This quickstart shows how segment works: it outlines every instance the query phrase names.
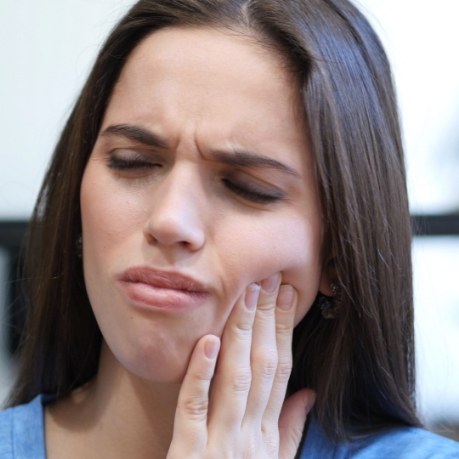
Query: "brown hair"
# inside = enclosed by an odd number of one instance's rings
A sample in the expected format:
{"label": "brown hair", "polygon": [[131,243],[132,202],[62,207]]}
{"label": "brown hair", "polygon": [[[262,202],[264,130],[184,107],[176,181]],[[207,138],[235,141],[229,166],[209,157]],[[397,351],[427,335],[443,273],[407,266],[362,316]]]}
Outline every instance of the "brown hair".
{"label": "brown hair", "polygon": [[113,30],[100,53],[58,143],[37,202],[30,228],[25,275],[28,280],[28,317],[23,338],[17,382],[10,399],[10,405],[26,402],[39,393],[49,393],[61,398],[93,377],[97,371],[101,337],[84,286],[81,260],[76,255],[76,242],[81,232],[79,193],[82,174],[96,139],[112,90],[129,55],[142,39],[159,28],[178,25],[227,27],[247,33],[277,48],[290,64],[301,84],[301,96],[317,169],[327,233],[326,256],[340,290],[338,316],[328,321],[321,316],[318,300],[296,329],[293,344],[294,365],[289,387],[290,393],[302,387],[313,387],[317,392],[315,415],[324,429],[335,438],[344,438],[396,424],[418,425],[413,401],[414,383],[413,316],[410,246],[411,232],[406,191],[404,163],[395,98],[388,61],[377,37],[361,13],[346,0],[140,0]]}

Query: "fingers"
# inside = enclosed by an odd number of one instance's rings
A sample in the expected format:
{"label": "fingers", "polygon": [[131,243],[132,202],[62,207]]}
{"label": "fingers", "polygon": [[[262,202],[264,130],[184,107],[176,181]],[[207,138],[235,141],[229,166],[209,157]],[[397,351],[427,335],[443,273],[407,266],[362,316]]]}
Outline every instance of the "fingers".
{"label": "fingers", "polygon": [[280,437],[279,458],[283,459],[295,457],[297,451],[301,441],[307,416],[314,404],[315,400],[315,393],[309,389],[304,389],[295,393],[285,401],[279,420],[279,433]]}
{"label": "fingers", "polygon": [[281,277],[279,272],[262,281],[255,313],[251,315],[251,309],[238,304],[230,316],[222,338],[222,347],[217,372],[212,389],[213,394],[212,407],[220,407],[218,416],[213,416],[213,425],[216,430],[224,430],[229,433],[228,426],[232,425],[234,429],[231,433],[236,436],[239,428],[246,432],[252,429],[269,435],[278,440],[278,421],[284,400],[292,364],[291,346],[297,297],[296,291],[289,285],[280,285]]}
{"label": "fingers", "polygon": [[219,359],[219,363],[212,387],[212,405],[210,414],[215,430],[225,430],[229,434],[230,429],[236,435],[246,410],[248,394],[252,383],[252,374],[250,362],[250,355],[252,344],[252,332],[260,290],[260,286],[252,283],[237,302],[227,322],[222,338],[222,348]]}
{"label": "fingers", "polygon": [[278,352],[276,340],[276,301],[278,296],[281,277],[279,273],[271,276],[261,282],[261,289],[254,323],[252,333],[252,345],[250,358],[252,374],[252,384],[247,404],[247,408],[245,418],[245,422],[261,424],[271,392],[278,365]]}
{"label": "fingers", "polygon": [[292,339],[297,301],[297,295],[295,289],[290,285],[281,285],[279,291],[276,304],[276,320],[275,325],[276,345],[278,356],[278,360],[275,377],[273,382],[269,400],[265,411],[264,422],[271,426],[275,424],[279,418],[284,401],[288,382],[290,377],[292,366]]}
{"label": "fingers", "polygon": [[240,457],[248,452],[253,455],[263,452],[262,457],[277,457],[282,447],[282,457],[293,457],[300,442],[312,395],[307,391],[302,391],[287,401],[283,407],[287,385],[292,365],[291,344],[297,298],[295,290],[289,285],[280,285],[281,274],[276,274],[258,284],[251,284],[235,305],[227,321],[221,340],[220,351],[218,338],[208,334],[199,341],[194,351],[180,391],[169,458],[184,455],[200,457],[204,451],[212,456],[217,451],[226,451],[229,456]]}
{"label": "fingers", "polygon": [[[215,402],[212,406],[221,406],[224,415],[219,414],[219,421],[227,426],[231,423],[237,426],[239,422],[251,425],[259,425],[264,431],[277,430],[279,417],[284,400],[292,364],[291,346],[297,297],[295,290],[289,285],[280,285],[281,275],[277,273],[262,281],[256,311],[238,302],[227,323],[222,339],[222,349],[212,391]],[[248,295],[251,289],[257,289],[255,284],[248,289]]]}
{"label": "fingers", "polygon": [[169,453],[176,457],[185,457],[180,455],[184,451],[174,451],[184,445],[189,448],[188,452],[204,450],[207,442],[207,423],[210,385],[213,377],[220,346],[220,341],[218,337],[208,334],[199,340],[192,354],[186,375],[183,381],[176,410],[173,435]]}

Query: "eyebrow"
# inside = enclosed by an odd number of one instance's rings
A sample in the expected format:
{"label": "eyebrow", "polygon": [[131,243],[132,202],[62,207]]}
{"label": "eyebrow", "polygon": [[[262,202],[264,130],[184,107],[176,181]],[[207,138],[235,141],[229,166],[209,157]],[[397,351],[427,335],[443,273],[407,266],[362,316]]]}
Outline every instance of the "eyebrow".
{"label": "eyebrow", "polygon": [[106,136],[113,135],[125,137],[131,140],[133,140],[146,145],[159,148],[168,148],[169,146],[166,140],[160,136],[152,132],[141,127],[135,125],[121,124],[114,124],[116,125],[111,125],[104,130],[101,135]]}
{"label": "eyebrow", "polygon": [[218,151],[213,154],[216,160],[224,164],[233,166],[244,167],[257,167],[273,169],[290,175],[297,178],[301,178],[300,174],[297,171],[283,163],[271,158],[244,150],[235,149],[230,153]]}
{"label": "eyebrow", "polygon": [[[301,178],[301,175],[294,169],[281,162],[269,157],[245,150],[241,149],[232,149],[231,152],[216,151],[211,154],[216,160],[226,165],[241,167],[256,167],[273,169],[290,175],[297,178]],[[168,142],[160,136],[140,126],[127,124],[116,124],[108,126],[102,133],[101,136],[108,136],[113,135],[125,137],[148,146],[167,149],[169,146]]]}

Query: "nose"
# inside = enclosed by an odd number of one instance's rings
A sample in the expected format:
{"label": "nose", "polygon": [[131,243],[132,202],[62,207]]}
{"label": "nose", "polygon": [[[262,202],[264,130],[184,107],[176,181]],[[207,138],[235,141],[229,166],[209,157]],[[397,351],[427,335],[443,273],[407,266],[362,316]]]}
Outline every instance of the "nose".
{"label": "nose", "polygon": [[180,246],[190,251],[196,251],[203,247],[205,240],[205,228],[203,217],[205,212],[206,202],[204,191],[198,174],[184,168],[180,170],[173,170],[159,183],[151,197],[151,209],[144,228],[145,237],[150,244],[157,244],[165,246]]}

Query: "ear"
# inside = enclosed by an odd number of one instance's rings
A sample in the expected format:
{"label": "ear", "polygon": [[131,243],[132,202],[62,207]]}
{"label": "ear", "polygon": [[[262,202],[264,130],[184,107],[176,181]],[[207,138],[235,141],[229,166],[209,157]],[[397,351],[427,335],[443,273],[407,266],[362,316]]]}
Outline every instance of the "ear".
{"label": "ear", "polygon": [[334,296],[334,293],[332,289],[332,283],[336,280],[336,275],[335,264],[333,258],[330,259],[326,261],[325,260],[322,270],[320,282],[319,287],[319,292],[324,295],[330,297]]}

